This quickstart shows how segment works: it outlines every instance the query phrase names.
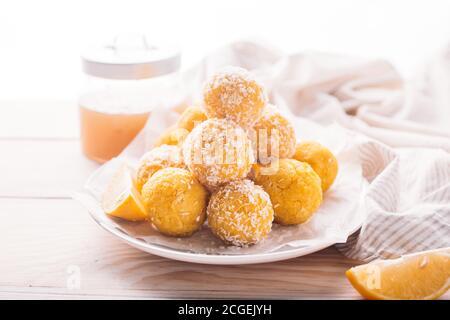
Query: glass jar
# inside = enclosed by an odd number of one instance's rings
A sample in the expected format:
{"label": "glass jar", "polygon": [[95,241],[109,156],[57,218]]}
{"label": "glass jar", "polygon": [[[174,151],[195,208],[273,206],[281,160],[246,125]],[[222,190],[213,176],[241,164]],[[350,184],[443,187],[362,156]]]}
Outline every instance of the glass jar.
{"label": "glass jar", "polygon": [[103,163],[116,156],[129,144],[144,126],[153,109],[157,107],[168,107],[184,103],[179,78],[180,54],[178,50],[168,47],[149,45],[145,36],[124,38],[121,36],[114,39],[112,43],[90,49],[82,56],[83,70],[86,76],[84,89],[80,95],[79,100],[81,142],[84,154],[89,158],[98,162]]}

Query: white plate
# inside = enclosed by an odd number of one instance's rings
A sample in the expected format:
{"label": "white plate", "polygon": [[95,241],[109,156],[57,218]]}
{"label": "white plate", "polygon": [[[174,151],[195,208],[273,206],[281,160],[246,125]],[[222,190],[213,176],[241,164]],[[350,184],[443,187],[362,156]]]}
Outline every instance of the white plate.
{"label": "white plate", "polygon": [[[110,223],[110,219],[106,214],[102,214],[88,210],[93,220],[104,229],[122,241],[140,250],[159,256],[175,260],[193,263],[217,265],[240,265],[249,264],[266,263],[284,260],[304,256],[319,251],[335,244],[335,242],[331,241],[311,244],[300,247],[292,247],[286,246],[276,251],[264,253],[230,254],[205,254],[176,249],[161,245],[146,242],[144,239],[127,234],[124,230]],[[74,197],[81,202],[86,203],[86,194],[78,194]],[[359,224],[350,234],[359,229]]]}
{"label": "white plate", "polygon": [[362,175],[362,170],[358,154],[358,144],[354,142],[354,137],[340,128],[332,127],[325,129],[319,129],[309,122],[298,120],[297,126],[303,128],[302,132],[310,132],[321,133],[322,139],[317,139],[332,149],[338,158],[340,167],[338,176],[332,188],[327,191],[321,206],[309,221],[299,226],[283,227],[275,224],[267,239],[258,245],[246,248],[225,247],[207,228],[203,228],[191,237],[186,239],[167,237],[149,229],[147,224],[142,224],[145,230],[141,230],[139,225],[109,218],[104,212],[101,206],[100,200],[112,176],[124,161],[128,163],[136,161],[135,155],[143,154],[143,145],[139,137],[129,146],[124,154],[106,163],[92,174],[81,192],[75,196],[88,210],[95,221],[106,230],[130,245],[146,252],[167,258],[194,263],[228,265],[264,263],[288,259],[305,255],[319,251],[336,243],[345,242],[348,236],[359,228],[364,218],[364,208],[360,207],[362,203],[359,198],[363,195],[367,183]]}
{"label": "white plate", "polygon": [[181,261],[193,263],[217,265],[240,265],[249,264],[266,263],[284,260],[304,256],[321,250],[335,244],[332,242],[319,244],[298,248],[283,249],[278,251],[259,254],[227,255],[205,254],[196,253],[174,249],[145,242],[143,239],[135,238],[112,226],[96,219],[96,216],[89,211],[91,216],[101,227],[115,236],[124,242],[136,248],[149,253],[166,258]]}

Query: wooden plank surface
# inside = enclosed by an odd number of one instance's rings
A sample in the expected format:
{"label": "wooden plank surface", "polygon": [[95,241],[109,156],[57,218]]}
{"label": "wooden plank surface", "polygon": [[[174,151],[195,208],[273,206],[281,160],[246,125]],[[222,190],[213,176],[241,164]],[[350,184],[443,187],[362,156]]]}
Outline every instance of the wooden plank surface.
{"label": "wooden plank surface", "polygon": [[77,103],[75,99],[64,101],[42,100],[28,100],[18,101],[0,100],[0,139],[21,139],[25,138],[36,139],[44,138],[57,139],[67,138],[76,139],[79,135],[79,124]]}
{"label": "wooden plank surface", "polygon": [[[345,259],[333,248],[308,256],[275,263],[240,266],[210,266],[173,261],[148,254],[128,246],[98,227],[79,204],[71,200],[61,199],[0,199],[0,232],[2,239],[0,246],[1,257],[0,270],[0,296],[5,296],[7,291],[15,295],[25,294],[29,296],[45,293],[51,296],[68,294],[75,297],[87,295],[121,297],[125,296],[147,298],[181,297],[190,298],[196,297],[209,298],[251,298],[343,298],[358,297],[344,278],[344,271],[355,262]],[[80,271],[80,288],[69,290],[66,285],[73,267]]]}
{"label": "wooden plank surface", "polygon": [[95,163],[85,158],[81,153],[79,140],[69,139],[20,139],[16,140],[6,139],[0,139],[0,150],[2,150],[2,155],[0,158],[0,197],[40,198],[59,198],[63,197],[68,198],[72,193],[83,185],[90,173],[99,166]]}

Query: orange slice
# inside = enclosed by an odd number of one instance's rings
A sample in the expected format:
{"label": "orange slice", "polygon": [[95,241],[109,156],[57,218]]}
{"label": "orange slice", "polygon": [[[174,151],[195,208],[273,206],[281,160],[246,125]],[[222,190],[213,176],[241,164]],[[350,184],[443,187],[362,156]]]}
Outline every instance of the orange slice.
{"label": "orange slice", "polygon": [[126,165],[122,165],[114,175],[103,196],[102,202],[102,206],[105,212],[109,215],[132,221],[141,221],[147,219],[147,214],[139,192],[135,186],[130,170]]}
{"label": "orange slice", "polygon": [[401,258],[389,260],[377,260],[367,264],[354,267],[346,271],[346,275],[354,288],[363,296],[368,299],[382,300],[401,299],[411,299],[415,300],[424,299],[435,299],[444,294],[450,288],[450,248],[446,248],[418,253],[402,256]]}

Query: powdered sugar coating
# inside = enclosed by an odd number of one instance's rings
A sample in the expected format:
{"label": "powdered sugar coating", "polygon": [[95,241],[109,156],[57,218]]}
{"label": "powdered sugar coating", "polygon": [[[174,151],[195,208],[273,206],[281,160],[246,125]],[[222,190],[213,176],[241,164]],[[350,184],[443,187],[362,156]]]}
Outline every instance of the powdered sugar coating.
{"label": "powdered sugar coating", "polygon": [[208,116],[212,118],[228,118],[244,128],[250,128],[261,115],[267,101],[267,97],[264,89],[248,71],[242,68],[236,67],[227,67],[217,73],[205,84],[203,93],[205,109]]}
{"label": "powdered sugar coating", "polygon": [[264,111],[262,115],[254,125],[252,135],[251,135],[256,142],[256,156],[259,162],[266,164],[270,162],[270,160],[277,159],[290,158],[294,155],[296,148],[296,138],[294,128],[287,118],[283,116],[275,106],[269,105]]}
{"label": "powdered sugar coating", "polygon": [[184,162],[182,158],[181,149],[180,147],[171,145],[163,145],[153,149],[142,156],[140,160],[136,175],[136,184],[139,191],[141,190],[143,186],[151,176],[159,170],[163,168],[170,167],[185,168]]}
{"label": "powdered sugar coating", "polygon": [[260,187],[255,185],[252,181],[245,179],[246,180],[234,181],[221,188],[212,195],[207,209],[208,223],[214,234],[227,243],[238,246],[245,246],[257,243],[266,237],[271,230],[274,213],[269,195]]}
{"label": "powdered sugar coating", "polygon": [[225,183],[235,180],[245,178],[250,171],[253,160],[253,154],[250,141],[243,129],[238,126],[230,120],[222,119],[209,119],[197,126],[188,136],[183,145],[183,154],[184,160],[187,166],[200,182],[212,190]]}

